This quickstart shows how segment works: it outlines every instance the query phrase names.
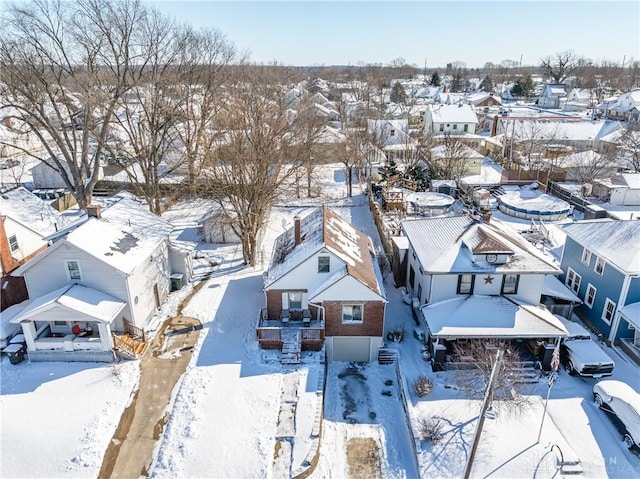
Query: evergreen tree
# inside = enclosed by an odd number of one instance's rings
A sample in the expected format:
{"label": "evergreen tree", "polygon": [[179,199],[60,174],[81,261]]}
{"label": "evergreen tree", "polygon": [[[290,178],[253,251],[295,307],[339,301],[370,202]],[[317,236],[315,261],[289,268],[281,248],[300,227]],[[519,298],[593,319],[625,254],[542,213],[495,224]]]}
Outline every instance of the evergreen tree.
{"label": "evergreen tree", "polygon": [[412,167],[406,172],[405,177],[416,182],[416,191],[420,192],[428,190],[430,177],[428,171],[424,166],[417,164]]}
{"label": "evergreen tree", "polygon": [[399,170],[395,161],[392,157],[386,165],[379,168],[378,172],[381,178],[381,181],[385,182],[391,177],[399,174]]}
{"label": "evergreen tree", "polygon": [[522,97],[523,95],[523,89],[520,78],[513,86],[511,89],[511,95],[514,97]]}
{"label": "evergreen tree", "polygon": [[441,84],[441,79],[438,72],[436,71],[432,74],[430,84],[433,86],[440,86]]}
{"label": "evergreen tree", "polygon": [[405,104],[407,100],[407,96],[404,88],[400,82],[396,82],[393,87],[391,92],[390,97],[391,102]]}
{"label": "evergreen tree", "polygon": [[451,92],[461,92],[463,88],[463,81],[462,74],[460,69],[458,69],[454,75],[452,80],[451,87]]}
{"label": "evergreen tree", "polygon": [[480,85],[480,89],[481,89],[486,92],[492,92],[493,90],[493,83],[491,78],[490,75],[486,75],[481,84]]}

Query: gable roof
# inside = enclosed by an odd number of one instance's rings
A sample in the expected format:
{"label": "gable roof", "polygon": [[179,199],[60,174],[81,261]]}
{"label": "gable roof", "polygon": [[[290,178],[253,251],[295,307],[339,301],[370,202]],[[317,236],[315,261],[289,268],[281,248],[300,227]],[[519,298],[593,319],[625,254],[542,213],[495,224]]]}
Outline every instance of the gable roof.
{"label": "gable roof", "polygon": [[70,224],[73,219],[63,215],[56,210],[47,202],[37,197],[25,188],[21,186],[4,192],[0,196],[0,211],[3,217],[8,217],[33,231],[43,237],[48,235]]}
{"label": "gable roof", "polygon": [[[483,273],[487,272],[508,273],[523,272],[553,274],[558,274],[562,271],[554,265],[553,260],[544,256],[516,232],[511,230],[502,222],[495,220],[490,223],[485,223],[478,219],[470,216],[455,216],[457,217],[429,218],[402,221],[401,226],[414,250],[423,269],[428,273],[434,274],[455,273]],[[481,261],[473,262],[473,254],[482,255],[491,253],[509,255],[506,264],[492,264]]]}
{"label": "gable roof", "polygon": [[431,105],[430,110],[433,123],[441,123],[445,122],[460,123],[478,123],[478,119],[475,110],[471,105],[465,104],[448,105],[444,104],[437,105]]}
{"label": "gable roof", "polygon": [[640,274],[640,220],[620,220],[616,221],[606,220],[594,220],[577,222],[563,225],[562,227],[567,236],[597,255],[604,258],[619,269],[629,274]]}
{"label": "gable roof", "polygon": [[265,288],[282,277],[320,250],[324,247],[345,262],[347,274],[353,277],[380,295],[385,296],[383,288],[379,283],[372,257],[373,250],[367,235],[347,222],[338,214],[326,206],[322,206],[300,220],[301,242],[296,246],[294,228],[290,228],[278,237],[275,242],[269,269],[265,281]]}
{"label": "gable roof", "polygon": [[70,284],[38,298],[34,300],[11,320],[12,323],[20,323],[34,316],[54,308],[59,308],[86,316],[92,319],[110,323],[120,312],[126,306],[125,302],[99,291],[77,284]]}

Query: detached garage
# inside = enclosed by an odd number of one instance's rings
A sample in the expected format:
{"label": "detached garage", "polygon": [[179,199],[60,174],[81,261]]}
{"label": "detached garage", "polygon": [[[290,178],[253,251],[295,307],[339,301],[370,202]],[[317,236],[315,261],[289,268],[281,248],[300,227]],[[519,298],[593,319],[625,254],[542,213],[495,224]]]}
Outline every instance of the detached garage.
{"label": "detached garage", "polygon": [[329,361],[360,362],[366,362],[375,361],[377,357],[378,351],[382,344],[382,338],[378,337],[372,337],[353,336],[349,337],[327,337],[325,342],[327,357]]}

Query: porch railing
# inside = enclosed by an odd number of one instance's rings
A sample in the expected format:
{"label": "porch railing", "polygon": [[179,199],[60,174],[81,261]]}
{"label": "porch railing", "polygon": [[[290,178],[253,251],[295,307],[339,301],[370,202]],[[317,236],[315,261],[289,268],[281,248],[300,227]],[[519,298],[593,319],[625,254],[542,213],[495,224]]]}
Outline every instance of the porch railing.
{"label": "porch railing", "polygon": [[128,321],[124,321],[124,326],[125,332],[137,338],[140,338],[140,341],[145,342],[146,342],[146,334],[144,330],[134,325]]}

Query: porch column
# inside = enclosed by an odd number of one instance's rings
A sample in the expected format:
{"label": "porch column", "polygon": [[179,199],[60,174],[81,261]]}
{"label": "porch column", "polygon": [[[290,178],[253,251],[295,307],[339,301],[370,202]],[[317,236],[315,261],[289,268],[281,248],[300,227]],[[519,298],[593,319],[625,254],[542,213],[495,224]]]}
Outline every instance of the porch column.
{"label": "porch column", "polygon": [[21,324],[27,347],[28,351],[32,351],[36,349],[35,342],[36,336],[35,323],[32,321],[22,322]]}
{"label": "porch column", "polygon": [[100,323],[97,323],[99,334],[101,341],[103,351],[108,351],[113,349],[110,325],[107,323],[98,322]]}

